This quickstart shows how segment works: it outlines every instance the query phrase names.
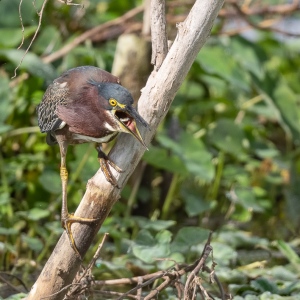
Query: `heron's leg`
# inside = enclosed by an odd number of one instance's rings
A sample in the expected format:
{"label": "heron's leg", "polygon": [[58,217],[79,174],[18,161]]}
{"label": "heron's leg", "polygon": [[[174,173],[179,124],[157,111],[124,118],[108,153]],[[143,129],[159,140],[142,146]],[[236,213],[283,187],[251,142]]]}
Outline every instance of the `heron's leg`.
{"label": "heron's leg", "polygon": [[120,173],[124,171],[120,168],[109,159],[107,155],[103,152],[100,145],[97,145],[96,150],[97,148],[98,156],[98,160],[100,164],[100,167],[107,181],[111,183],[114,186],[119,187],[115,178],[112,174],[109,168],[109,165],[113,168],[118,172]]}
{"label": "heron's leg", "polygon": [[61,157],[60,175],[62,184],[62,199],[61,222],[63,228],[64,228],[68,236],[71,246],[78,257],[82,259],[80,254],[76,246],[71,229],[71,225],[74,223],[91,223],[96,221],[99,219],[92,219],[77,217],[72,214],[69,214],[67,204],[67,190],[68,176],[68,172],[66,166],[66,159],[67,149],[68,143],[65,141],[61,141],[57,139],[59,144]]}

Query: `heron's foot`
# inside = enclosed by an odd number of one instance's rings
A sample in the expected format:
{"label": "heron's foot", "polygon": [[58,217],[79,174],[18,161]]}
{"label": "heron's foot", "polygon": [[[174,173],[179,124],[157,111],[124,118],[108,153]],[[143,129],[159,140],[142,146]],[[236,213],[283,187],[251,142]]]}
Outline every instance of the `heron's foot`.
{"label": "heron's foot", "polygon": [[74,223],[80,223],[87,224],[95,222],[99,220],[100,219],[93,219],[83,218],[75,216],[72,214],[67,214],[64,218],[62,215],[61,220],[62,228],[64,228],[67,234],[69,239],[70,245],[74,251],[77,257],[81,260],[82,260],[81,254],[79,252],[76,246],[75,242],[71,229],[71,225]]}
{"label": "heron's foot", "polygon": [[120,168],[108,158],[108,156],[103,152],[102,151],[100,147],[97,147],[98,155],[98,160],[100,164],[100,167],[107,181],[117,188],[119,188],[119,187],[115,178],[112,174],[109,167],[110,166],[115,169],[115,170],[119,173],[125,172]]}

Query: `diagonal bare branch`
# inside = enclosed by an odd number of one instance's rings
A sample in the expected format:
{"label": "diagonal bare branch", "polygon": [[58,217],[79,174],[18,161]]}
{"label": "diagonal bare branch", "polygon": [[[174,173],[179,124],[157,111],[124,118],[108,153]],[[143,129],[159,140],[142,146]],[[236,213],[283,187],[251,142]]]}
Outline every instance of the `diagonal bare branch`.
{"label": "diagonal bare branch", "polygon": [[[149,145],[159,124],[167,113],[176,94],[198,53],[208,38],[215,19],[223,3],[223,0],[197,0],[185,21],[178,25],[178,34],[173,44],[159,70],[152,73],[143,91],[138,105],[140,114],[151,125],[151,131],[141,128],[141,133],[145,141]],[[93,218],[99,218],[98,225],[75,224],[72,227],[73,235],[79,251],[84,256],[102,224],[113,206],[120,196],[120,190],[110,185],[101,172],[97,172],[94,177],[89,180],[86,192],[75,214],[80,217]],[[67,236],[64,232],[39,277],[32,288],[27,300],[38,299],[55,293],[71,283],[80,267],[81,263],[70,246]],[[112,171],[122,189],[145,151],[134,139],[123,134],[118,139],[110,154],[110,159],[125,171],[119,174],[113,170]],[[47,299],[63,299],[66,290],[55,296]]]}

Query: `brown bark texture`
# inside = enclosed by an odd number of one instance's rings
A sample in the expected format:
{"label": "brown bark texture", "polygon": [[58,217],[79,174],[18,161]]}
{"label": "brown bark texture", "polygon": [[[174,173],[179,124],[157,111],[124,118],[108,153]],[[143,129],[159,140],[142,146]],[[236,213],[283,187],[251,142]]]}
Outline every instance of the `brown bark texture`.
{"label": "brown bark texture", "polygon": [[[191,10],[186,20],[178,25],[178,34],[170,50],[158,71],[153,71],[144,88],[138,104],[138,110],[141,115],[151,126],[151,131],[141,128],[141,134],[148,146],[156,131],[157,127],[166,114],[179,88],[201,48],[209,36],[212,26],[223,4],[223,0],[197,0]],[[74,215],[86,218],[99,218],[98,224],[72,224],[72,229],[76,244],[80,253],[84,256],[112,207],[119,198],[122,189],[144,153],[145,149],[129,135],[121,134],[109,155],[110,159],[125,171],[119,174],[112,168],[112,173],[117,179],[120,189],[114,187],[107,182],[101,171],[97,172],[88,182],[85,194]],[[68,290],[63,288],[72,283],[73,279],[80,267],[81,262],[76,256],[69,243],[67,235],[64,232],[26,299],[35,300],[44,298],[49,300],[62,299]]]}

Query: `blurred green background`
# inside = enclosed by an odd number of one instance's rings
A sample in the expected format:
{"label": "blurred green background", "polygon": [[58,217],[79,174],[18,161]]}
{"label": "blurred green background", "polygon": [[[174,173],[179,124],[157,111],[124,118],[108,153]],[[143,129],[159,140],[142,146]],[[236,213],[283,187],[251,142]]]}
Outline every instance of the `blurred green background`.
{"label": "blurred green background", "polygon": [[[241,30],[234,18],[221,14],[214,27],[210,38],[199,54],[177,95],[172,106],[138,168],[123,191],[121,200],[115,205],[100,231],[98,239],[86,258],[86,262],[91,258],[104,232],[110,233],[94,276],[98,278],[115,278],[135,276],[139,271],[148,272],[167,267],[171,262],[156,262],[156,257],[168,257],[180,262],[190,263],[200,255],[210,229],[214,231],[214,259],[218,264],[216,271],[228,293],[235,295],[235,299],[299,299],[300,262],[299,258],[300,206],[300,147],[300,38],[295,34],[280,34],[273,30]],[[59,148],[46,145],[44,135],[39,132],[35,110],[48,84],[66,69],[83,65],[94,65],[111,72],[119,33],[86,40],[51,63],[45,63],[50,54],[62,48],[88,29],[116,18],[141,4],[141,1],[81,1],[84,7],[68,6],[58,1],[48,1],[43,15],[41,29],[17,72],[17,78],[11,79],[38,25],[37,11],[41,8],[42,1],[37,1],[35,9],[31,1],[23,1],[21,9],[26,38],[22,50],[17,49],[23,39],[18,10],[19,0],[1,0],[0,5],[0,257],[1,261],[0,284],[0,297],[5,277],[12,285],[20,286],[19,277],[30,288],[63,231],[60,226],[61,188],[59,173]],[[69,148],[67,159],[70,176],[68,204],[70,212],[75,211],[83,195],[87,181],[99,168],[95,146],[87,144]],[[167,1],[169,39],[174,39],[176,34],[175,20],[186,15],[192,5],[174,5],[175,1]],[[140,28],[133,30],[132,24],[143,24],[143,14],[138,14],[126,26],[140,36]],[[248,17],[251,21],[258,23],[279,15],[261,14]],[[299,28],[299,13],[296,8],[281,22],[297,22]],[[251,5],[276,5],[289,3],[284,1],[255,2]],[[174,292],[171,288],[160,295],[161,299],[173,299]],[[223,10],[231,11],[234,6],[227,2]]]}

